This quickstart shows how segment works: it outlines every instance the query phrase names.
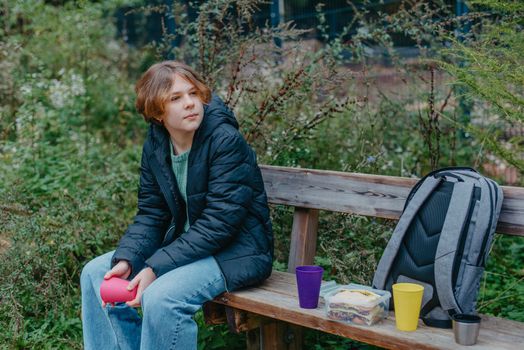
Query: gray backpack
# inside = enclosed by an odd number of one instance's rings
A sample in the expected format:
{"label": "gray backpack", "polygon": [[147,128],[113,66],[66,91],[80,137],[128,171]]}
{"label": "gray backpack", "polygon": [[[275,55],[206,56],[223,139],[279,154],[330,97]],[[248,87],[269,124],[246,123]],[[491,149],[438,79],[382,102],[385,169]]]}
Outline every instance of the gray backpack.
{"label": "gray backpack", "polygon": [[481,175],[473,169],[461,167],[439,169],[428,174],[415,185],[408,196],[403,212],[382,256],[373,279],[373,287],[391,291],[392,284],[400,282],[410,282],[424,285],[424,292],[420,316],[426,325],[442,328],[451,328],[450,316],[456,313],[474,313],[480,282],[493,239],[503,199],[502,190],[495,182]]}

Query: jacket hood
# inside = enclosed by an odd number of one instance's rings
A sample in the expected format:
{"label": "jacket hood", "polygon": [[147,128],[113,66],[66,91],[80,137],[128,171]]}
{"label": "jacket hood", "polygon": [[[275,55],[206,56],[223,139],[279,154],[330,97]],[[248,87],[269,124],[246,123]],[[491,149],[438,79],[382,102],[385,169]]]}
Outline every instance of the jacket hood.
{"label": "jacket hood", "polygon": [[232,126],[236,129],[239,130],[239,125],[233,113],[225,104],[220,97],[213,93],[210,103],[204,106],[204,117],[202,123],[197,132],[200,135],[195,135],[204,139],[214,130],[222,124],[228,124]]}
{"label": "jacket hood", "polygon": [[[201,142],[207,138],[216,128],[223,124],[228,124],[232,126],[236,129],[239,129],[239,125],[233,113],[225,104],[220,97],[213,93],[211,100],[208,104],[204,104],[204,116],[201,124],[195,134],[193,145],[196,142]],[[164,146],[168,147],[169,135],[166,128],[159,124],[151,123],[151,137],[155,148]]]}

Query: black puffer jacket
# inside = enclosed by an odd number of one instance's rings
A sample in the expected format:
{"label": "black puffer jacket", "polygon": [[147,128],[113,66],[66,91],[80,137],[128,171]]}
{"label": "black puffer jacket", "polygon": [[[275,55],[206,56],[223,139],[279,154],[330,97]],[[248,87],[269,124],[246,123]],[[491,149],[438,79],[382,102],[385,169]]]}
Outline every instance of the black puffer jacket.
{"label": "black puffer jacket", "polygon": [[226,287],[229,291],[260,283],[270,275],[272,267],[273,247],[273,237],[266,194],[255,154],[238,131],[238,125],[233,114],[218,97],[214,96],[204,110],[204,117],[201,125],[195,134],[188,161],[187,199],[190,228],[186,233],[181,233],[186,219],[186,205],[179,191],[171,168],[169,135],[164,127],[152,124],[143,148],[140,184],[138,199],[138,213],[122,238],[112,260],[113,267],[118,260],[128,260],[132,267],[132,277],[146,265],[150,266],[158,277],[175,268],[212,255],[218,263],[226,280]]}

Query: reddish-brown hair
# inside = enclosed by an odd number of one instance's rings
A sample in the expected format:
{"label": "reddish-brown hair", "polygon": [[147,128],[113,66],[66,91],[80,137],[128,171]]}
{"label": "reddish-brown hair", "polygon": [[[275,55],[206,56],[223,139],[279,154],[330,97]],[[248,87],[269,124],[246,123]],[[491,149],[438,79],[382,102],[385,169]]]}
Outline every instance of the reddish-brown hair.
{"label": "reddish-brown hair", "polygon": [[174,83],[175,75],[179,75],[195,86],[198,96],[203,103],[208,103],[211,99],[211,91],[200,76],[190,67],[180,62],[174,61],[163,61],[152,66],[144,73],[135,85],[135,90],[137,97],[135,105],[138,112],[143,115],[145,120],[149,122],[154,121],[161,123],[165,112],[165,107],[170,97],[170,92]]}

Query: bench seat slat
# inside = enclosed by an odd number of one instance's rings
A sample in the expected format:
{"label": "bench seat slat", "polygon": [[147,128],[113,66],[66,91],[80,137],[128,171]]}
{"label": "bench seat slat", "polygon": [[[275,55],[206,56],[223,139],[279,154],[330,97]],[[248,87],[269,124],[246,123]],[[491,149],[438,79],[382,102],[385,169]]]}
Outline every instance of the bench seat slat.
{"label": "bench seat slat", "polygon": [[[421,322],[416,332],[403,332],[396,330],[393,313],[385,320],[379,324],[370,327],[347,324],[327,319],[322,302],[317,309],[311,310],[301,309],[298,305],[295,274],[273,271],[273,275],[260,286],[231,293],[226,293],[216,298],[215,302],[246,311],[334,334],[343,336],[367,343],[392,349],[416,348],[421,349],[456,349],[461,347],[454,342],[452,330],[425,327]],[[475,349],[512,349],[520,348],[524,342],[524,323],[516,322],[494,317],[483,316],[479,338]]]}

